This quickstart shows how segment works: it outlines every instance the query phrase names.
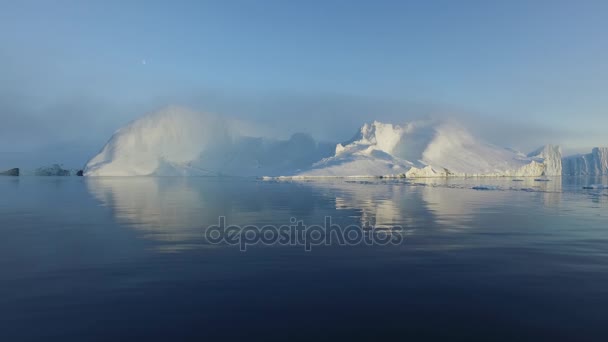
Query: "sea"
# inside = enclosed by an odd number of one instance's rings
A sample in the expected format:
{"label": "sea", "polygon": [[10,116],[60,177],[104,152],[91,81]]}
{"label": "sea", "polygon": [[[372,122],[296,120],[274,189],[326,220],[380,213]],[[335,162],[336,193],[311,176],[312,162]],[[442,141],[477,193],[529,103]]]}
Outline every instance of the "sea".
{"label": "sea", "polygon": [[250,178],[208,177],[24,177],[0,177],[0,341],[147,341],[188,340],[205,341],[392,340],[409,341],[608,341],[608,196],[608,178],[503,178],[264,180]]}

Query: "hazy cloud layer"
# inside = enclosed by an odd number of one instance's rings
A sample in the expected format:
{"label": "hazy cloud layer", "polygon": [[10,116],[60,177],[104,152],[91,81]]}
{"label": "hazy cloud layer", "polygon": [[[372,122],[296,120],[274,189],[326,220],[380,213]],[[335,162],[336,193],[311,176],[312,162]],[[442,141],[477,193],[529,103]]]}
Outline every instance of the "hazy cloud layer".
{"label": "hazy cloud layer", "polygon": [[546,143],[580,142],[569,152],[579,152],[573,149],[585,144],[585,140],[591,138],[573,130],[558,129],[551,123],[517,122],[474,114],[440,105],[332,94],[261,94],[212,90],[207,90],[174,95],[154,96],[145,101],[119,103],[91,96],[70,96],[49,101],[22,94],[0,94],[0,167],[5,168],[17,166],[27,168],[54,163],[62,163],[69,167],[80,167],[103,146],[116,129],[139,116],[169,104],[177,104],[251,122],[255,134],[277,138],[285,138],[297,132],[310,133],[315,139],[337,143],[349,139],[363,123],[375,120],[398,123],[424,118],[450,118],[463,122],[478,136],[497,145],[519,149],[526,152]]}

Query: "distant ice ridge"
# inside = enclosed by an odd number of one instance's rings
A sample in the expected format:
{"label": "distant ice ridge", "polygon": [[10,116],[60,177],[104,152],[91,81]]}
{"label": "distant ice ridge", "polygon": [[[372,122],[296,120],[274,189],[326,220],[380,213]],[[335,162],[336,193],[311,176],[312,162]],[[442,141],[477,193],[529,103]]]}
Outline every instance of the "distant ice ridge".
{"label": "distant ice ridge", "polygon": [[64,166],[61,164],[51,164],[51,165],[39,167],[35,169],[24,169],[26,170],[15,169],[9,170],[11,175],[34,176],[77,176],[79,171],[80,170],[74,169],[64,169]]}
{"label": "distant ice ridge", "polygon": [[335,155],[315,163],[310,169],[295,173],[295,177],[360,176],[372,175],[412,177],[481,176],[510,176],[517,177],[554,176],[561,175],[561,149],[557,146],[547,145],[528,155],[492,145],[475,138],[463,127],[453,122],[422,121],[398,125],[375,122],[364,125],[350,141],[337,145]]}
{"label": "distant ice ridge", "polygon": [[184,108],[172,106],[139,118],[117,131],[98,154],[87,163],[84,172],[86,176],[121,176],[172,175],[195,176],[201,175],[260,176],[284,176],[294,178],[321,177],[360,177],[381,176],[404,177],[490,176],[532,177],[561,175],[561,151],[560,147],[548,145],[528,155],[495,146],[477,139],[458,123],[443,121],[417,121],[398,125],[376,121],[363,125],[353,138],[342,144],[333,145],[317,142],[305,134],[295,134],[287,140],[269,139],[244,131],[244,123],[205,113],[198,113]]}
{"label": "distant ice ridge", "polygon": [[594,148],[591,153],[580,155],[570,156],[563,159],[563,175],[586,175],[591,176],[608,175],[608,147],[604,147],[602,148]]}

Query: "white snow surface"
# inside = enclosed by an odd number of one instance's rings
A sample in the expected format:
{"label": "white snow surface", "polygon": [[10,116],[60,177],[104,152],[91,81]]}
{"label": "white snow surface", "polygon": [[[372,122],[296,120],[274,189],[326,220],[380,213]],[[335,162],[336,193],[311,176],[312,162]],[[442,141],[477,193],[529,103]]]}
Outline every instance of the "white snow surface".
{"label": "white snow surface", "polygon": [[84,170],[84,176],[146,176],[150,175],[171,176],[248,176],[279,175],[310,166],[313,162],[332,154],[331,146],[318,143],[306,134],[293,134],[289,140],[277,140],[251,136],[251,126],[244,122],[230,120],[208,113],[198,113],[182,107],[171,106],[144,116],[119,129],[110,139],[99,153],[88,162]]}
{"label": "white snow surface", "polygon": [[283,176],[295,178],[320,177],[359,177],[382,176],[406,177],[485,176],[535,177],[561,175],[561,148],[548,145],[528,155],[492,145],[476,138],[462,126],[452,121],[417,121],[398,125],[376,121],[363,125],[351,140],[334,146],[318,143],[306,134],[296,134],[286,141],[253,136],[250,132],[243,132],[244,123],[230,120],[212,114],[195,112],[184,108],[172,106],[139,118],[117,131],[98,154],[89,161],[84,170],[86,176],[205,175],[260,176]]}
{"label": "white snow surface", "polygon": [[297,173],[296,177],[359,176],[369,175],[382,176],[427,177],[462,176],[510,176],[525,177],[561,175],[561,148],[550,145],[543,147],[527,156],[512,150],[498,147],[475,138],[462,126],[453,122],[423,121],[409,123],[401,126],[376,122],[365,124],[353,139],[343,144],[337,144],[335,155],[317,162],[310,169]]}
{"label": "white snow surface", "polygon": [[211,148],[216,144],[226,143],[230,136],[228,128],[219,118],[212,114],[196,113],[187,109],[178,107],[169,107],[163,110],[148,114],[120,129],[114,134],[98,155],[91,159],[85,167],[85,176],[126,176],[149,175],[157,174],[162,175],[207,173],[203,170],[190,169],[192,161],[198,158],[200,154]]}

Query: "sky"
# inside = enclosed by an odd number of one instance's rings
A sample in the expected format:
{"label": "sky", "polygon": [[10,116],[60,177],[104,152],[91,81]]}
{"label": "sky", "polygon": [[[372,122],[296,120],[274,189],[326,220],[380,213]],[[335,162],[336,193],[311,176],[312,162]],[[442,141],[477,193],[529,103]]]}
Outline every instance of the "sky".
{"label": "sky", "polygon": [[339,142],[349,139],[364,122],[377,119],[399,123],[426,116],[458,118],[469,125],[475,134],[493,143],[527,151],[546,143],[562,144],[566,152],[583,152],[594,146],[607,146],[608,102],[608,7],[607,1],[270,1],[134,1],[18,1],[0,0],[0,167],[29,167],[57,163],[78,168],[97,152],[116,129],[147,112],[172,104],[266,124],[281,138],[297,132],[311,133],[316,139]]}

